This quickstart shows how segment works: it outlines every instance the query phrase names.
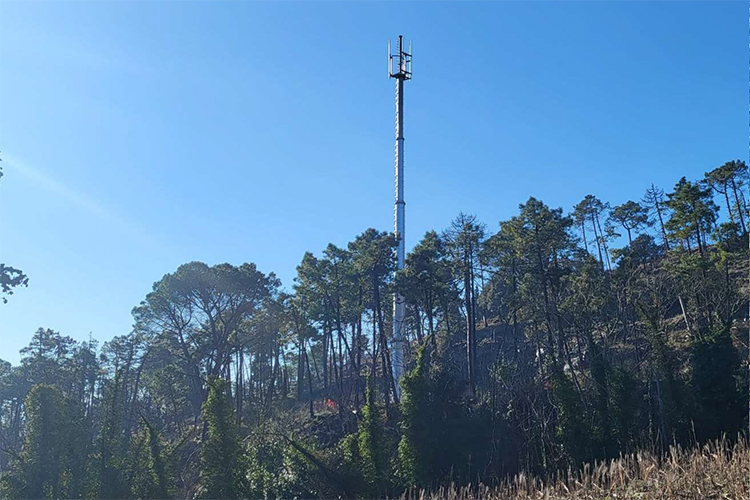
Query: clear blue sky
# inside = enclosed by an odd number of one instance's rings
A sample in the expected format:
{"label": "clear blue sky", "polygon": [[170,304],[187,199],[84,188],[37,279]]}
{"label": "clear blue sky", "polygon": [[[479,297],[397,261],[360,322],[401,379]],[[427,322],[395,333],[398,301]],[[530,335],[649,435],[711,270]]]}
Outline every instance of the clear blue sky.
{"label": "clear blue sky", "polygon": [[394,84],[386,78],[386,40],[402,33],[414,40],[414,79],[407,84],[406,125],[407,245],[412,246],[427,229],[443,229],[459,211],[474,213],[493,230],[532,194],[553,206],[569,208],[590,192],[614,204],[640,197],[651,181],[668,189],[683,175],[694,178],[729,159],[748,157],[748,8],[745,2],[680,3],[542,2],[429,3],[87,2],[4,2],[0,3],[0,141],[5,175],[0,183],[0,261],[26,270],[31,283],[0,306],[0,357],[17,363],[18,352],[38,326],[51,327],[82,341],[91,332],[100,341],[131,330],[130,311],[162,275],[193,259],[209,263],[253,261],[265,272],[274,271],[288,287],[304,251],[320,252],[329,241],[341,246],[367,227],[392,228]]}

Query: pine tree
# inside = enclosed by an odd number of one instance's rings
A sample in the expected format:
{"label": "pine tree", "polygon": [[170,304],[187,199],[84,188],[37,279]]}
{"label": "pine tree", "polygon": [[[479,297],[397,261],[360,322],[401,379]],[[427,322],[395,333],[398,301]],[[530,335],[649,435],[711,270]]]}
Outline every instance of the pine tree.
{"label": "pine tree", "polygon": [[705,254],[705,247],[708,235],[711,231],[716,220],[718,208],[713,201],[710,188],[702,188],[699,184],[688,181],[683,176],[676,185],[673,193],[668,194],[667,206],[672,210],[671,218],[666,222],[665,227],[675,239],[684,241],[688,250],[692,250],[691,241],[695,242],[702,258]]}
{"label": "pine tree", "polygon": [[227,393],[229,384],[225,379],[212,379],[208,382],[209,388],[208,398],[203,406],[203,417],[207,425],[207,434],[201,448],[201,473],[199,498],[206,499],[233,499],[242,498],[245,490],[244,467],[242,454],[234,418],[232,403]]}
{"label": "pine tree", "polygon": [[612,208],[611,213],[611,218],[623,227],[627,231],[629,245],[633,245],[632,232],[637,231],[643,227],[649,225],[648,215],[648,211],[638,203],[630,200],[623,204]]}
{"label": "pine tree", "polygon": [[485,237],[485,226],[477,220],[476,216],[460,213],[443,236],[450,253],[456,281],[462,280],[463,286],[463,297],[465,316],[466,347],[467,361],[467,376],[472,397],[476,395],[477,372],[476,307],[477,302],[475,297],[476,275],[479,262],[479,253]]}

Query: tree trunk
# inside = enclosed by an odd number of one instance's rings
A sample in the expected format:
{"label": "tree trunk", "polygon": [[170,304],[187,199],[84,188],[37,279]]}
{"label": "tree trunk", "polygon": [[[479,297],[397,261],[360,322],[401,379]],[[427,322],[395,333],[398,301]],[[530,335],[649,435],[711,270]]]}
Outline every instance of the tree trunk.
{"label": "tree trunk", "polygon": [[655,204],[654,204],[660,224],[665,246],[667,250],[670,250],[669,242],[668,239],[663,220],[661,211],[661,207],[658,201],[655,201]]}
{"label": "tree trunk", "polygon": [[593,212],[591,215],[592,228],[593,227],[599,258],[599,260],[602,266],[602,269],[604,269],[604,261],[602,253],[600,239],[599,234],[597,231],[597,226],[595,218]]}
{"label": "tree trunk", "polygon": [[306,346],[303,344],[303,350],[305,358],[307,373],[308,384],[309,400],[309,409],[310,417],[314,419],[314,403],[312,385],[312,379],[310,367],[309,359]]}
{"label": "tree trunk", "polygon": [[467,371],[468,380],[472,396],[476,394],[475,387],[475,370],[474,361],[475,357],[474,350],[473,319],[473,308],[471,274],[470,269],[470,264],[468,250],[464,258],[464,293],[466,316]]}
{"label": "tree trunk", "polygon": [[585,250],[588,255],[588,250],[587,239],[585,229],[585,217],[581,219],[581,228],[584,244]]}
{"label": "tree trunk", "polygon": [[741,227],[743,234],[747,234],[747,230],[745,225],[743,209],[744,208],[740,202],[737,189],[736,184],[732,177],[732,186],[735,199],[737,206],[737,210],[739,217]]}

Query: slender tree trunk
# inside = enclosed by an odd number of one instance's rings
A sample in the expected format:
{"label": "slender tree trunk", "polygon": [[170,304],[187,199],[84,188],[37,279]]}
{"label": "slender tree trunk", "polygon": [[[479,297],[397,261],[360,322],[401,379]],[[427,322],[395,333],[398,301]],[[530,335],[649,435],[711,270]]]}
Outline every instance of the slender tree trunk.
{"label": "slender tree trunk", "polygon": [[383,368],[385,380],[384,385],[386,388],[385,394],[386,410],[389,410],[389,396],[392,388],[394,401],[398,404],[398,400],[392,368],[390,361],[390,354],[385,333],[384,323],[381,304],[381,299],[379,287],[375,276],[373,274],[373,286],[376,309],[377,323],[378,328],[382,345],[381,355],[383,359]]}
{"label": "slender tree trunk", "polygon": [[737,206],[737,210],[739,217],[741,227],[743,234],[747,234],[747,230],[745,225],[743,209],[744,208],[740,202],[740,197],[739,199],[736,183],[732,177],[732,186],[735,199]]}
{"label": "slender tree trunk", "polygon": [[237,371],[235,383],[236,409],[236,421],[238,429],[241,427],[242,417],[242,406],[244,398],[243,396],[244,358],[243,348],[238,345],[237,348]]}
{"label": "slender tree trunk", "polygon": [[423,328],[421,315],[419,310],[419,306],[414,303],[412,309],[414,314],[416,329],[415,328],[416,333],[417,341],[421,346],[423,336],[422,329]]}
{"label": "slender tree trunk", "polygon": [[433,348],[436,346],[436,340],[434,334],[434,313],[432,292],[428,293],[428,298],[426,302],[428,304],[426,310],[428,322],[428,335],[432,344]]}
{"label": "slender tree trunk", "polygon": [[303,340],[301,335],[299,339],[298,354],[297,381],[297,398],[300,402],[302,399],[302,390],[304,379],[304,369]]}
{"label": "slender tree trunk", "polygon": [[345,359],[343,354],[342,345],[342,339],[343,335],[340,334],[338,337],[338,343],[339,365],[339,372],[340,390],[343,391],[344,375],[344,371]]}
{"label": "slender tree trunk", "polygon": [[328,395],[329,391],[328,359],[329,333],[328,323],[326,319],[323,325],[323,365],[322,369],[323,371],[323,376],[324,394]]}
{"label": "slender tree trunk", "polygon": [[657,201],[655,201],[654,205],[659,221],[662,234],[664,240],[664,244],[667,250],[670,250],[669,242],[665,228],[662,215],[660,203]]}
{"label": "slender tree trunk", "polygon": [[584,243],[584,247],[587,254],[588,254],[588,247],[586,234],[585,229],[585,217],[582,217],[581,222],[581,229]]}
{"label": "slender tree trunk", "polygon": [[303,343],[303,350],[306,364],[308,385],[309,399],[309,409],[310,417],[314,419],[314,402],[312,384],[312,379],[310,367],[309,358],[306,346]]}
{"label": "slender tree trunk", "polygon": [[602,241],[602,246],[604,250],[604,255],[606,259],[607,269],[611,272],[611,264],[608,250],[605,237],[600,224],[598,215],[595,215],[596,219],[596,224],[597,224]]}
{"label": "slender tree trunk", "polygon": [[273,397],[275,393],[275,383],[277,378],[279,374],[279,347],[277,343],[275,343],[275,354],[273,358],[273,366],[271,375],[269,383],[269,387],[266,394],[266,411],[270,414]]}
{"label": "slender tree trunk", "polygon": [[593,212],[591,215],[591,220],[598,252],[599,258],[601,265],[604,270],[604,261],[602,253],[600,239],[599,234],[597,231],[597,226],[595,218]]}
{"label": "slender tree trunk", "polygon": [[724,185],[724,189],[721,194],[724,194],[728,213],[730,220],[730,222],[734,222],[734,215],[731,206],[728,193],[728,185],[725,181]]}
{"label": "slender tree trunk", "polygon": [[473,332],[472,328],[473,322],[472,318],[473,314],[472,305],[473,307],[471,277],[469,264],[468,251],[464,258],[464,296],[466,315],[467,371],[469,386],[473,397],[475,394],[475,368],[473,363],[474,357],[474,353]]}

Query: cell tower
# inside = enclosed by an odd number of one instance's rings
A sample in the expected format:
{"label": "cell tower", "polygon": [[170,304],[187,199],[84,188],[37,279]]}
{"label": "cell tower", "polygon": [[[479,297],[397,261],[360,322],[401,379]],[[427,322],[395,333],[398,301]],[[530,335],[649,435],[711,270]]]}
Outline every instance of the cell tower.
{"label": "cell tower", "polygon": [[[404,82],[411,79],[411,65],[412,53],[410,41],[408,52],[404,50],[403,36],[399,35],[395,54],[392,52],[390,41],[388,43],[388,76],[396,80],[395,163],[395,191],[394,228],[398,243],[396,253],[398,270],[403,269],[405,257],[405,216],[404,181]],[[400,387],[398,383],[403,373],[403,354],[405,307],[403,297],[396,293],[394,297],[393,315],[392,360],[393,375],[395,380],[396,393],[400,398]]]}

